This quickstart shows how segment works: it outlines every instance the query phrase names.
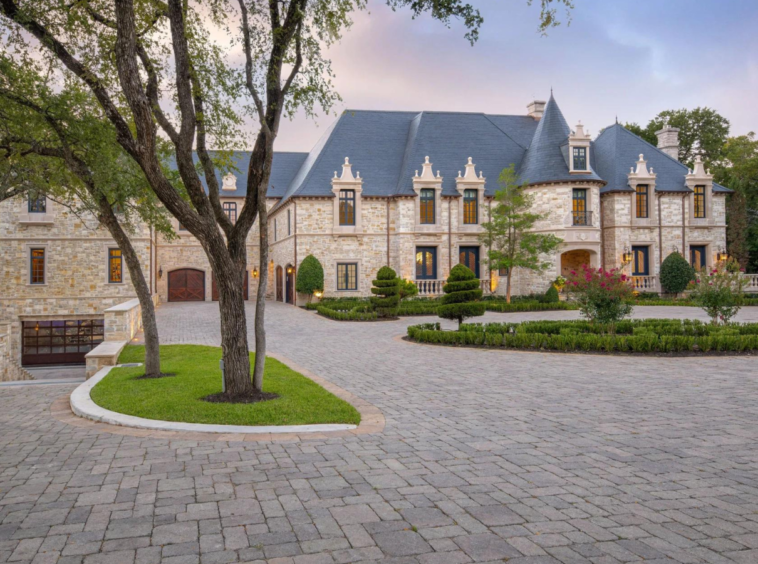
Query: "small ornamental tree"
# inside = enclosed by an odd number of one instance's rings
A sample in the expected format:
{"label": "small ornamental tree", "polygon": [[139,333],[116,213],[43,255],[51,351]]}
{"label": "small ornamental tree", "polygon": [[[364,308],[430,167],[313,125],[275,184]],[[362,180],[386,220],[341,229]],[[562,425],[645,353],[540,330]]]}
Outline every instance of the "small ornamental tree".
{"label": "small ornamental tree", "polygon": [[441,299],[441,304],[438,308],[438,315],[446,319],[457,320],[459,325],[467,318],[485,315],[485,304],[476,302],[483,296],[479,280],[469,268],[462,264],[457,264],[451,271],[443,288],[444,294]]}
{"label": "small ornamental tree", "polygon": [[399,279],[400,300],[403,300],[418,295],[419,291],[417,285],[413,281],[409,280]]}
{"label": "small ornamental tree", "polygon": [[679,252],[673,252],[666,257],[661,265],[660,276],[661,285],[665,293],[678,294],[685,290],[690,282],[694,279],[695,275],[694,270],[685,258]]}
{"label": "small ornamental tree", "polygon": [[371,304],[379,317],[392,317],[396,316],[398,307],[400,302],[400,282],[395,271],[391,268],[386,266],[379,269],[377,275],[377,279],[373,280],[373,286],[370,291],[375,295],[370,298]]}
{"label": "small ornamental tree", "polygon": [[560,301],[559,293],[557,289],[554,284],[550,284],[550,285],[544,296],[544,303],[556,303]]}
{"label": "small ornamental tree", "polygon": [[727,261],[718,263],[710,272],[698,272],[695,281],[690,284],[692,298],[709,316],[713,324],[727,323],[737,314],[743,303],[744,297],[744,289],[747,281],[736,259],[731,258]]}
{"label": "small ornamental tree", "polygon": [[619,269],[605,270],[601,268],[597,269],[584,265],[580,271],[571,271],[566,288],[575,298],[579,306],[582,316],[593,322],[614,324],[631,314],[633,307],[628,301],[633,297],[633,288],[629,278]]}
{"label": "small ornamental tree", "polygon": [[308,295],[308,301],[310,302],[312,295],[316,292],[323,292],[324,286],[324,273],[323,268],[319,260],[312,255],[308,255],[303,260],[297,273],[296,284],[296,292]]}

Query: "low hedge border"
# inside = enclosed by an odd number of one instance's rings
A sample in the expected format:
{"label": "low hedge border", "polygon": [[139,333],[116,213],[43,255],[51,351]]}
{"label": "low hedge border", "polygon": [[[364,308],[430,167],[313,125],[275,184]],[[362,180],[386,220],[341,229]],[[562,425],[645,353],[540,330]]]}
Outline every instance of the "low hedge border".
{"label": "low hedge border", "polygon": [[749,354],[758,352],[758,323],[744,324],[735,323],[725,326],[711,326],[698,321],[651,319],[623,321],[615,325],[615,333],[608,333],[610,327],[590,324],[586,321],[540,321],[517,323],[464,324],[458,331],[441,331],[439,322],[410,326],[407,331],[409,340],[419,343],[460,346],[569,352],[631,353],[654,354],[682,354],[735,353]]}
{"label": "low hedge border", "polygon": [[350,310],[338,310],[323,306],[318,306],[316,309],[319,315],[338,321],[374,321],[378,319],[377,313],[372,311],[361,311],[363,308],[357,307]]}

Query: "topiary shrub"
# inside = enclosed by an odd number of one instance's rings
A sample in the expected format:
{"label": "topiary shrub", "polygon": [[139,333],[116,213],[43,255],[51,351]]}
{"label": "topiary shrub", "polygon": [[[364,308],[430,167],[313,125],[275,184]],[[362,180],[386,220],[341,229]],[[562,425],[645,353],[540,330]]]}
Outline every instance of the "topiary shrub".
{"label": "topiary shrub", "polygon": [[485,304],[477,301],[483,296],[479,280],[469,268],[462,264],[457,264],[451,271],[443,288],[444,296],[440,299],[441,304],[438,308],[438,315],[446,319],[457,320],[460,326],[463,321],[468,318],[483,315],[485,311]]}
{"label": "topiary shrub", "polygon": [[660,281],[664,292],[676,295],[684,291],[689,283],[695,279],[695,271],[685,258],[679,252],[673,252],[666,257],[661,265],[660,276]]}
{"label": "topiary shrub", "polygon": [[550,283],[550,285],[544,296],[544,303],[558,303],[560,300],[558,291],[554,285]]}
{"label": "topiary shrub", "polygon": [[417,286],[412,280],[407,280],[399,279],[399,284],[400,296],[401,300],[412,297],[418,295],[419,291]]}
{"label": "topiary shrub", "polygon": [[395,271],[386,265],[378,270],[377,279],[373,280],[373,286],[370,291],[375,295],[370,298],[371,303],[379,317],[395,317],[400,303],[400,291],[399,280]]}
{"label": "topiary shrub", "polygon": [[303,260],[297,273],[296,282],[296,292],[308,295],[308,300],[310,300],[314,292],[323,292],[324,286],[324,273],[323,268],[319,260],[312,255],[308,255]]}

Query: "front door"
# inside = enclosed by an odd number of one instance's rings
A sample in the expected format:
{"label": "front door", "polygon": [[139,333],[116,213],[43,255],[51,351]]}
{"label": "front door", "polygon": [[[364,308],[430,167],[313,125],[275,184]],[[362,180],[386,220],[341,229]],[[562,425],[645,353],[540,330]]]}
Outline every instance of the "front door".
{"label": "front door", "polygon": [[[212,301],[219,301],[219,296],[218,289],[215,277],[212,273]],[[243,299],[247,301],[248,299],[248,275],[247,270],[244,275],[243,292]]]}
{"label": "front door", "polygon": [[697,271],[705,269],[706,265],[706,257],[707,245],[691,245],[690,248],[690,262],[692,267]]}
{"label": "front door", "polygon": [[276,301],[283,301],[283,269],[281,266],[277,266],[276,271]]}
{"label": "front door", "polygon": [[295,280],[294,268],[288,267],[286,271],[286,288],[285,299],[286,303],[294,303],[294,278]]}
{"label": "front door", "polygon": [[474,273],[477,278],[480,278],[480,272],[479,255],[480,247],[464,246],[459,247],[459,263],[465,265]]}
{"label": "front door", "polygon": [[649,247],[645,246],[632,246],[633,264],[633,268],[632,272],[633,276],[649,276]]}
{"label": "front door", "polygon": [[416,247],[416,280],[435,280],[437,277],[437,247]]}

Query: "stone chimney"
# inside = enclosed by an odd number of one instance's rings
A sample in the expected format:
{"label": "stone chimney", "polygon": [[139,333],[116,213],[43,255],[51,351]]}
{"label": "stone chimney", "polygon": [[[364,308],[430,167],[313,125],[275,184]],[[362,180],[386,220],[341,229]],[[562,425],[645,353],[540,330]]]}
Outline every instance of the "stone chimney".
{"label": "stone chimney", "polygon": [[679,146],[678,135],[680,129],[667,125],[657,132],[656,133],[658,139],[657,144],[658,148],[674,159],[678,161],[679,157]]}
{"label": "stone chimney", "polygon": [[528,112],[528,116],[534,118],[532,119],[539,120],[543,116],[546,104],[546,101],[540,101],[536,100],[527,105]]}

